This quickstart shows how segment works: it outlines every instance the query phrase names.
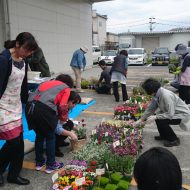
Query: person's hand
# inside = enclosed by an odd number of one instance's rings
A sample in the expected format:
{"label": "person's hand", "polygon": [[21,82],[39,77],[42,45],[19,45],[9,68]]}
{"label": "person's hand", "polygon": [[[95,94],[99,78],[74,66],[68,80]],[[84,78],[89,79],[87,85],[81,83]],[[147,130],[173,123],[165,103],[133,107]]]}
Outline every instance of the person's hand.
{"label": "person's hand", "polygon": [[149,116],[146,121],[147,124],[149,124],[153,122],[156,118],[156,115],[151,115],[153,116]]}
{"label": "person's hand", "polygon": [[73,132],[70,132],[70,135],[69,135],[72,140],[78,140],[78,139],[77,135]]}
{"label": "person's hand", "polygon": [[142,120],[140,119],[135,122],[133,124],[134,127],[138,127],[142,124]]}

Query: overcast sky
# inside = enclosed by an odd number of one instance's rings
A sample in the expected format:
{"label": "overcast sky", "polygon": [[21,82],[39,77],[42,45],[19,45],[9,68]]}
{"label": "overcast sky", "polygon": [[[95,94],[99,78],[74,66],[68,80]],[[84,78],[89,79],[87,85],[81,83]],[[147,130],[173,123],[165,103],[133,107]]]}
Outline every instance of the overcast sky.
{"label": "overcast sky", "polygon": [[114,0],[112,1],[102,2],[93,4],[93,9],[97,10],[97,14],[98,13],[102,15],[107,15],[108,18],[107,23],[107,32],[112,32],[117,33],[130,31],[133,32],[139,32],[150,31],[149,18],[154,17],[153,21],[157,23],[152,25],[153,27],[153,31],[164,31],[169,30],[173,28],[184,27],[190,27],[190,0]]}

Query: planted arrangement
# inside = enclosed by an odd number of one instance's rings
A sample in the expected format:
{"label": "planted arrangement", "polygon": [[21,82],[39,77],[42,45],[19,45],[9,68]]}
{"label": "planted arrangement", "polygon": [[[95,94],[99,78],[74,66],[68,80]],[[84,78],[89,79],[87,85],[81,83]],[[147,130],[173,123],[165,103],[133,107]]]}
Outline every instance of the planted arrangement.
{"label": "planted arrangement", "polygon": [[171,73],[175,75],[177,75],[181,73],[181,67],[174,64],[170,64],[168,65],[169,71],[169,73]]}
{"label": "planted arrangement", "polygon": [[80,149],[86,144],[87,140],[87,133],[86,124],[83,118],[79,123],[76,130],[75,131],[76,134],[78,138],[78,140],[76,141],[71,140],[71,150],[76,151]]}
{"label": "planted arrangement", "polygon": [[57,180],[55,182],[53,186],[53,190],[88,190],[92,189],[93,185],[96,175],[95,173],[91,172],[85,172],[78,170],[80,171],[70,170],[65,170],[65,169],[59,172],[59,176]]}
{"label": "planted arrangement", "polygon": [[149,96],[137,95],[136,96],[130,97],[130,99],[125,103],[114,108],[114,119],[123,120],[131,120],[131,119],[136,121],[137,120],[141,117],[148,105],[150,101],[150,97]]}
{"label": "planted arrangement", "polygon": [[74,153],[73,155],[74,159],[83,160],[85,160],[89,162],[89,161],[94,160],[98,162],[99,164],[103,164],[104,162],[104,155],[109,151],[107,146],[106,143],[103,143],[99,145],[98,146],[97,142],[95,142],[91,140],[92,141],[87,142],[87,144],[79,150],[75,152]]}
{"label": "planted arrangement", "polygon": [[75,131],[76,135],[77,133],[78,139],[79,140],[88,138],[87,137],[87,131],[86,124],[84,119],[80,120],[82,121],[79,121],[77,128]]}
{"label": "planted arrangement", "polygon": [[[135,162],[137,156],[144,146],[144,143],[142,134],[144,126],[143,124],[135,128],[134,122],[139,119],[147,107],[150,101],[150,97],[145,94],[139,94],[140,91],[136,89],[137,94],[133,95],[130,99],[123,104],[114,108],[114,119],[103,121],[93,129],[90,138],[87,143],[87,131],[84,119],[79,122],[78,129],[75,131],[79,140],[71,142],[71,145],[73,150],[73,160],[70,160],[64,168],[59,173],[59,177],[54,181],[53,190],[105,190],[127,190],[132,178],[132,173]],[[82,144],[81,141],[85,141]]]}
{"label": "planted arrangement", "polygon": [[143,126],[141,124],[141,126],[137,128],[133,126],[133,121],[127,121],[125,125],[121,126],[112,125],[114,124],[109,125],[110,122],[105,122],[99,125],[100,126],[96,128],[96,133],[92,135],[92,139],[99,144],[106,143],[109,148],[113,154],[120,156],[131,155],[137,155],[139,151],[143,148],[144,144],[142,134],[142,130]]}
{"label": "planted arrangement", "polygon": [[132,91],[132,92],[134,96],[137,95],[145,95],[146,94],[144,90],[141,86],[136,86],[138,87],[134,87]]}
{"label": "planted arrangement", "polygon": [[109,190],[127,190],[129,186],[131,179],[130,179],[123,175],[119,172],[115,172],[111,173],[107,173],[99,178],[98,179],[95,184],[93,188],[93,190],[104,190],[102,189]]}
{"label": "planted arrangement", "polygon": [[93,77],[92,76],[90,80],[84,79],[81,80],[81,88],[86,89],[95,89],[97,87],[98,79],[97,79]]}
{"label": "planted arrangement", "polygon": [[90,84],[90,82],[88,80],[84,79],[82,79],[81,82],[81,88],[84,89],[88,89],[88,88]]}

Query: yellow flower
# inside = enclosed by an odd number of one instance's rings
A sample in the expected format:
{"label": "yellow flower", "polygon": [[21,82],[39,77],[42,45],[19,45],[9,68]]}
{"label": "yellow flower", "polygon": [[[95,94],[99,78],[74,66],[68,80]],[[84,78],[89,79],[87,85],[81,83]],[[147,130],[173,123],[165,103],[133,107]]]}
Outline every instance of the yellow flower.
{"label": "yellow flower", "polygon": [[73,176],[72,174],[71,178],[75,178],[74,174]]}
{"label": "yellow flower", "polygon": [[73,188],[77,188],[75,181],[74,180],[71,184],[71,185]]}

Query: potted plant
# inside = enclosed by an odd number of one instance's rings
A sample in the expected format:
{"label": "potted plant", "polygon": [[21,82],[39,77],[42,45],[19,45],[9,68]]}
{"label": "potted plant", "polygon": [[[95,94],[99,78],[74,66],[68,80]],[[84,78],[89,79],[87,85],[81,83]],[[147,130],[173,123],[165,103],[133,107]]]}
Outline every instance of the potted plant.
{"label": "potted plant", "polygon": [[88,89],[88,87],[90,84],[90,82],[88,80],[84,79],[82,79],[81,82],[81,88],[84,89]]}
{"label": "potted plant", "polygon": [[76,151],[82,148],[82,146],[84,146],[86,144],[87,140],[87,132],[86,125],[84,121],[84,119],[80,120],[82,121],[79,121],[78,125],[75,130],[76,136],[77,134],[78,139],[77,141],[71,140],[71,150]]}

